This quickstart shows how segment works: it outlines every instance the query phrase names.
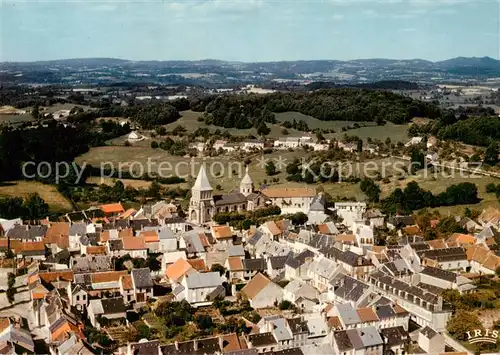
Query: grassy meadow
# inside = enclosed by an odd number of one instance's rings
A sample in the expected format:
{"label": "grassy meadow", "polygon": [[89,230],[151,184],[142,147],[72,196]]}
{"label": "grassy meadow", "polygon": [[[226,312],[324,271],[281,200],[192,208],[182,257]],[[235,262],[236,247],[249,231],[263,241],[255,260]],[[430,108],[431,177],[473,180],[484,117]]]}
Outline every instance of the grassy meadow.
{"label": "grassy meadow", "polygon": [[11,182],[5,182],[0,185],[0,197],[26,197],[31,194],[38,193],[43,200],[49,205],[50,211],[55,213],[62,212],[67,212],[73,210],[72,204],[60,193],[58,192],[56,187],[52,185],[43,184],[39,182],[31,181],[15,181]]}

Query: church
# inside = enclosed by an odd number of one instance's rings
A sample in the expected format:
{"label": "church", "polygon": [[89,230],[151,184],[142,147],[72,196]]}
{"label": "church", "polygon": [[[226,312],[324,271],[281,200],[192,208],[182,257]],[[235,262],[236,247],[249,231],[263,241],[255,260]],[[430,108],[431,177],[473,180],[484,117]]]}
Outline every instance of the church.
{"label": "church", "polygon": [[203,224],[210,222],[214,216],[218,213],[234,212],[243,213],[246,211],[253,211],[259,208],[266,206],[267,197],[258,191],[255,191],[253,182],[248,172],[248,166],[246,169],[246,173],[241,182],[239,188],[232,191],[228,194],[220,195],[213,195],[213,190],[209,182],[204,165],[200,168],[196,181],[191,189],[192,193],[190,201],[188,218],[194,223]]}

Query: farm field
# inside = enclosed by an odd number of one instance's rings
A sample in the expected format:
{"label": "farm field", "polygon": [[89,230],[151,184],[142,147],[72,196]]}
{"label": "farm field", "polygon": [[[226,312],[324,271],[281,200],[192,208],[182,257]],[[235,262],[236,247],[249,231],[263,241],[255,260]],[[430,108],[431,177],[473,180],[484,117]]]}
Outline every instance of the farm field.
{"label": "farm field", "polygon": [[[164,150],[145,147],[108,146],[93,148],[88,152],[76,159],[78,164],[86,163],[96,167],[110,167],[112,163],[116,170],[121,166],[121,171],[129,171],[130,169],[139,175],[141,165],[146,173],[149,159],[152,173],[156,173],[159,167],[163,168],[164,177],[171,175],[183,176],[188,175],[187,182],[194,182],[202,161],[206,163],[207,174],[213,187],[220,185],[222,191],[229,191],[238,186],[244,175],[244,166],[242,157],[232,156],[225,156],[210,158],[193,158],[172,156]],[[265,180],[269,181],[274,178],[284,182],[285,178],[284,166],[280,169],[280,173],[271,177],[267,176],[264,168],[258,166],[259,160],[253,155],[249,170],[256,186],[263,184]],[[288,164],[297,156],[296,152],[283,151],[265,155],[264,159],[282,159],[283,164]]]}
{"label": "farm field", "polygon": [[[291,112],[275,113],[276,118],[279,122],[283,122],[287,121],[291,122],[294,120],[298,121],[302,120],[307,123],[310,129],[333,129],[336,131],[342,131],[342,127],[351,127],[355,122],[351,121],[326,121],[320,120],[314,117],[297,112],[289,111]],[[369,125],[373,126],[376,124],[373,122],[357,122],[360,125]]]}
{"label": "farm field", "polygon": [[0,123],[20,123],[30,121],[33,119],[31,115],[32,114],[23,114],[19,115],[15,114],[0,114]]}
{"label": "farm field", "polygon": [[[249,129],[245,129],[227,128],[205,124],[196,120],[203,115],[201,112],[195,112],[190,110],[180,112],[181,116],[176,122],[165,125],[167,130],[171,130],[180,125],[186,128],[188,132],[192,132],[198,128],[208,128],[212,132],[218,129],[222,131],[228,131],[231,135],[238,136],[245,136],[252,135],[258,137],[257,130],[253,128]],[[271,131],[268,137],[275,138],[283,136],[281,132],[283,128],[278,124],[267,124]],[[295,137],[303,135],[305,133],[292,129],[287,129],[289,133],[289,136]]]}
{"label": "farm field", "polygon": [[369,138],[374,139],[378,139],[382,141],[389,137],[393,143],[402,142],[406,142],[409,140],[408,135],[408,131],[409,125],[396,125],[391,123],[387,123],[382,126],[376,126],[362,127],[354,129],[349,130],[345,132],[337,132],[333,134],[326,135],[330,138],[334,138],[338,140],[341,140],[345,134],[352,136],[357,136],[365,141]]}
{"label": "farm field", "polygon": [[[147,168],[148,158],[151,162],[151,172],[156,173],[158,169],[158,164],[164,162],[163,176],[174,175],[183,176],[187,175],[187,183],[178,185],[186,189],[195,181],[202,160],[206,163],[208,177],[214,189],[218,186],[221,192],[228,192],[237,187],[244,174],[242,158],[237,156],[225,156],[210,158],[194,158],[171,156],[166,151],[144,147],[134,147],[116,146],[114,147],[96,147],[76,159],[79,164],[86,162],[96,167],[102,163],[113,164],[117,169],[120,163],[122,171],[129,171],[130,167],[137,173],[140,164]],[[420,187],[435,194],[442,192],[450,185],[466,182],[471,182],[477,185],[481,202],[476,205],[443,207],[437,208],[442,214],[455,213],[462,213],[466,206],[477,211],[493,205],[499,206],[499,203],[494,194],[486,193],[486,185],[492,182],[498,184],[500,180],[492,177],[457,176],[450,178],[441,174],[423,173],[401,179],[394,169],[390,158],[385,158],[352,164],[352,175],[360,177],[366,165],[370,172],[381,171],[380,167],[385,165],[385,175],[390,179],[388,183],[379,182],[382,192],[381,197],[386,198],[395,188],[404,188],[410,181],[416,181]],[[286,177],[285,166],[298,156],[297,152],[280,151],[264,155],[265,159],[274,161],[277,166],[278,174],[269,177],[260,163],[261,156],[252,156],[249,171],[256,188],[266,185],[285,187],[307,186],[305,183],[287,182]],[[321,189],[335,198],[353,198],[361,201],[366,199],[358,184],[344,182],[338,183],[318,183],[314,185],[317,189]],[[124,184],[139,188],[149,187],[150,182],[141,180],[125,180]],[[94,176],[89,182],[100,183],[100,178]],[[107,178],[104,183],[112,184],[115,179]],[[348,168],[344,168],[344,177]],[[279,166],[281,160],[283,166]],[[171,187],[177,185],[165,185]]]}
{"label": "farm field", "polygon": [[71,211],[73,208],[70,202],[62,195],[58,192],[56,187],[52,185],[43,184],[39,182],[31,181],[14,181],[10,182],[6,182],[0,185],[0,196],[5,197],[26,197],[31,194],[38,193],[43,200],[49,205],[50,211],[55,213]]}
{"label": "farm field", "polygon": [[[121,179],[102,177],[89,177],[86,183],[99,185],[103,184],[113,186],[118,179],[123,183],[125,187],[129,186],[136,189],[145,189],[149,188],[152,182],[145,180],[125,179]],[[173,184],[163,185],[163,186],[171,188],[177,187],[186,188],[188,183],[181,183],[179,184]]]}

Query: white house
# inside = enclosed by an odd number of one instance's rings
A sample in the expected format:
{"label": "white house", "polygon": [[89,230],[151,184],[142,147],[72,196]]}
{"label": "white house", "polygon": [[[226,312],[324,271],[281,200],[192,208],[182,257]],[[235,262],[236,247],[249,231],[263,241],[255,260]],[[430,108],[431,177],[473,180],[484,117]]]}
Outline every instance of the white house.
{"label": "white house", "polygon": [[76,287],[73,283],[69,283],[67,289],[68,296],[70,303],[70,305],[77,308],[77,309],[81,311],[86,308],[87,308],[89,300],[88,297],[88,293],[84,288],[77,284]]}
{"label": "white house", "polygon": [[205,273],[187,273],[180,284],[181,289],[174,289],[174,294],[178,293],[181,296],[175,296],[179,299],[180,298],[184,299],[191,304],[210,303],[218,296],[224,297],[225,293],[225,289],[222,285],[223,281],[219,273],[220,272],[209,272]]}
{"label": "white house", "polygon": [[428,326],[427,326],[418,332],[418,337],[417,341],[420,348],[429,354],[437,354],[445,352],[445,341],[444,336],[440,334],[436,331]]}
{"label": "white house", "polygon": [[261,191],[262,193],[269,198],[272,204],[280,207],[282,214],[301,212],[308,214],[310,210],[310,207],[316,195],[315,189],[309,188],[285,188],[267,188]]}
{"label": "white house", "polygon": [[258,273],[249,281],[241,291],[241,292],[249,301],[251,306],[256,309],[261,308],[272,307],[276,302],[278,303],[282,301],[283,297],[283,291],[281,287],[270,280],[266,277],[260,273]]}
{"label": "white house", "polygon": [[88,313],[88,317],[91,323],[95,328],[100,329],[101,325],[98,320],[98,317],[106,318],[109,321],[114,321],[118,320],[122,321],[126,321],[126,312],[127,308],[122,297],[118,297],[116,298],[112,298],[96,299],[90,300],[90,303],[87,309]]}
{"label": "white house", "polygon": [[417,145],[421,143],[423,139],[423,137],[412,137],[405,145],[405,147],[409,147]]}
{"label": "white house", "polygon": [[363,214],[366,210],[366,203],[362,202],[335,202],[335,210],[338,216],[343,219],[343,224],[347,226],[351,226],[355,221],[361,219]]}
{"label": "white house", "polygon": [[139,269],[133,269],[131,272],[131,279],[134,292],[134,297],[136,302],[145,302],[149,300],[153,295],[153,290],[154,284],[151,276],[151,272],[149,268],[141,268]]}
{"label": "white house", "polygon": [[[303,281],[299,279],[295,279],[288,283],[283,290],[283,298],[297,305],[297,300],[302,299],[313,301],[314,305],[319,298],[319,292],[310,284]],[[312,307],[306,307],[306,303],[302,303],[304,306],[304,310],[308,311],[312,311]]]}
{"label": "white house", "polygon": [[373,246],[374,242],[374,233],[373,229],[370,225],[354,223],[354,228],[353,229],[355,233],[355,236],[358,246],[361,247]]}
{"label": "white house", "polygon": [[264,143],[263,141],[253,140],[251,141],[245,141],[244,140],[242,149],[246,151],[259,150],[263,150],[264,148]]}

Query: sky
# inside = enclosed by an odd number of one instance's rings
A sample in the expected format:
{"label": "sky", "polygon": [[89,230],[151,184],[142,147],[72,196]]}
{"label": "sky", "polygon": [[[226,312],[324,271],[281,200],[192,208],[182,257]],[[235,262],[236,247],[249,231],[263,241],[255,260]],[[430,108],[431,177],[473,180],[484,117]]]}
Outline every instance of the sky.
{"label": "sky", "polygon": [[380,58],[442,60],[459,56],[488,56],[500,59],[500,0],[230,0],[0,0],[0,61],[30,61],[75,58],[107,57],[135,60],[185,60],[216,59],[236,61],[259,61]]}

